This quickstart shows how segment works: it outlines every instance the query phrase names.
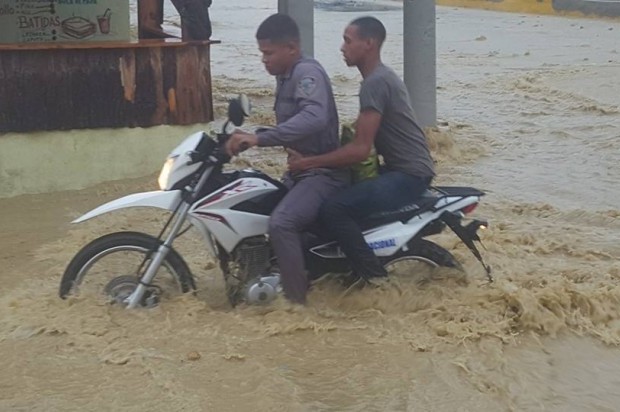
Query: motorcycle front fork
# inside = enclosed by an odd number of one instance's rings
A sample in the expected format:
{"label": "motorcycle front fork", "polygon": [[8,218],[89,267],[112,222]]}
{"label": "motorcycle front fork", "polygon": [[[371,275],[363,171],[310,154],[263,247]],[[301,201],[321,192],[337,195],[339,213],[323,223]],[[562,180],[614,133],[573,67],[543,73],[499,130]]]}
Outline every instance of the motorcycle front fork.
{"label": "motorcycle front fork", "polygon": [[177,211],[169,233],[165,240],[151,256],[151,260],[143,276],[140,277],[138,285],[131,295],[125,300],[128,309],[132,309],[140,306],[146,292],[151,286],[152,282],[170,250],[174,241],[181,229],[186,219],[189,209],[190,211],[191,204],[187,202],[183,202]]}

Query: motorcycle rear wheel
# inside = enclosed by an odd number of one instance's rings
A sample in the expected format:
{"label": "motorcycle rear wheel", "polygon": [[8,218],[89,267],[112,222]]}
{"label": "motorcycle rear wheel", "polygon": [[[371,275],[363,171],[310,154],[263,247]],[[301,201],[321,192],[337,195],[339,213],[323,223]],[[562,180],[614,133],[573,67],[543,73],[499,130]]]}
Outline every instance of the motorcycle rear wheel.
{"label": "motorcycle rear wheel", "polygon": [[[70,294],[88,293],[94,288],[93,292],[103,295],[108,285],[121,277],[135,276],[137,280],[150,262],[150,255],[162,242],[156,238],[146,234],[137,232],[118,232],[103,236],[94,240],[82,248],[69,263],[62,277],[59,289],[59,295],[63,300]],[[172,248],[168,253],[154,280],[155,287],[163,290],[172,278],[177,289],[183,294],[195,289],[194,279],[185,260]],[[110,259],[110,269],[99,269],[97,264],[112,255],[118,256],[116,265],[111,264],[115,262]],[[161,276],[165,271],[170,275],[167,279]],[[142,267],[142,272],[138,273],[145,258],[146,262]],[[88,289],[85,280],[89,283]],[[89,285],[94,283],[94,287]]]}
{"label": "motorcycle rear wheel", "polygon": [[462,266],[448,250],[431,241],[424,239],[418,239],[408,244],[408,250],[402,250],[386,259],[382,262],[387,271],[389,276],[405,276],[409,278],[415,276],[417,282],[421,284],[428,282],[432,279],[434,271],[438,268],[450,268],[462,273],[464,272]]}

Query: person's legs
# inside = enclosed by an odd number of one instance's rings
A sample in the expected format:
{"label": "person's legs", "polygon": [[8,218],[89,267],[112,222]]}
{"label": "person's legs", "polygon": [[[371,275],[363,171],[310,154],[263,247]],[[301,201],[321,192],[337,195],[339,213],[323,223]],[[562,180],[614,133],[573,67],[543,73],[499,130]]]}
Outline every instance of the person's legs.
{"label": "person's legs", "polygon": [[308,284],[304,261],[304,252],[302,242],[302,232],[317,219],[320,206],[326,199],[344,187],[344,183],[324,175],[315,175],[304,178],[295,184],[273,212],[269,224],[269,231],[271,242],[278,260],[281,274],[281,281],[285,296],[290,300],[297,303],[305,303]]}
{"label": "person's legs", "polygon": [[141,0],[138,4],[138,20],[139,38],[144,39],[156,39],[169,37],[162,29],[164,10],[163,0]]}
{"label": "person's legs", "polygon": [[178,8],[182,21],[182,25],[189,36],[188,40],[208,40],[212,34],[212,27],[209,14],[209,6],[211,5],[211,1],[207,0],[184,0],[184,7]]}
{"label": "person's legs", "polygon": [[374,213],[390,210],[395,210],[417,200],[428,187],[430,183],[430,179],[411,176],[400,172],[388,172],[378,177],[361,182],[339,193],[324,203],[320,211],[320,221],[323,226],[339,244],[351,263],[354,273],[365,278],[378,277],[387,275],[385,269],[366,242],[359,224],[362,219]]}

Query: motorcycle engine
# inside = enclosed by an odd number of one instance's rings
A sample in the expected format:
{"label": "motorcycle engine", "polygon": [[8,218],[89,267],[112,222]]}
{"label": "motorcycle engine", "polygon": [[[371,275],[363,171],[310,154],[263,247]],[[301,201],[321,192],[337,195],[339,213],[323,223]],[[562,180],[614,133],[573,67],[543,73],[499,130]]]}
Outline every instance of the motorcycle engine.
{"label": "motorcycle engine", "polygon": [[280,276],[276,273],[269,273],[271,265],[271,249],[265,236],[253,238],[244,240],[236,249],[233,254],[232,264],[228,271],[224,271],[228,297],[231,303],[235,305],[241,301],[245,301],[250,304],[266,303],[271,301],[276,297],[280,287],[279,284]]}
{"label": "motorcycle engine", "polygon": [[273,273],[268,275],[259,277],[248,284],[245,295],[245,299],[248,304],[265,304],[273,301],[281,290],[280,281],[280,274]]}

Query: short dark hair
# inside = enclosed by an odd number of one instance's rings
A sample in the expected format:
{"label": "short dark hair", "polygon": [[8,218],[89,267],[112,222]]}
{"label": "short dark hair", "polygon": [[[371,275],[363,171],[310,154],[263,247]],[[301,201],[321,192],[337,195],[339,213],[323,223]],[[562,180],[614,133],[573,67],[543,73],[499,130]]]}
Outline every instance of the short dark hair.
{"label": "short dark hair", "polygon": [[279,13],[270,16],[261,23],[257,30],[256,35],[256,40],[268,40],[274,43],[286,43],[292,41],[299,42],[300,38],[300,35],[298,26],[294,19],[287,15]]}
{"label": "short dark hair", "polygon": [[353,20],[349,25],[354,25],[358,27],[358,33],[361,38],[366,39],[371,38],[377,40],[380,47],[386,39],[386,30],[384,26],[381,21],[374,17],[370,16],[362,17]]}

